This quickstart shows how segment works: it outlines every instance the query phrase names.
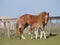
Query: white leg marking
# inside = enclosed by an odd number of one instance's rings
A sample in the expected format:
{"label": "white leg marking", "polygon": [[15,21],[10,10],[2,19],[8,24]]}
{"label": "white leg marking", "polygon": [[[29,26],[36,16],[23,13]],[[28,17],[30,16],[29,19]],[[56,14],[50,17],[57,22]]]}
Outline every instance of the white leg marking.
{"label": "white leg marking", "polygon": [[45,31],[43,31],[44,35],[45,40],[46,38]]}
{"label": "white leg marking", "polygon": [[35,32],[36,38],[37,40],[38,34],[38,29],[35,28]]}
{"label": "white leg marking", "polygon": [[42,31],[39,32],[41,32],[40,35],[40,39],[41,39],[43,35]]}
{"label": "white leg marking", "polygon": [[46,15],[45,17],[47,18],[49,16]]}
{"label": "white leg marking", "polygon": [[22,34],[22,39],[26,39],[25,38]]}
{"label": "white leg marking", "polygon": [[41,38],[45,37],[44,38],[46,39],[45,31],[41,31],[40,39]]}

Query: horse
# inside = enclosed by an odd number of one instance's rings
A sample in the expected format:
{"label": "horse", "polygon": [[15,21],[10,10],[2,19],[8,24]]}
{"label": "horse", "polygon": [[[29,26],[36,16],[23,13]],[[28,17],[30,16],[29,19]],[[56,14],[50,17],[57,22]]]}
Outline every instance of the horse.
{"label": "horse", "polygon": [[[38,35],[38,28],[40,30],[41,33],[40,38],[43,38],[44,37],[46,39],[45,31],[44,30],[45,25],[46,25],[49,19],[49,13],[45,14],[46,12],[43,12],[44,14],[41,13],[39,14],[41,16],[39,20],[40,20],[32,25],[32,30],[34,30],[35,31],[35,35],[36,35],[36,40]],[[31,36],[31,39],[32,39],[32,36]],[[44,15],[45,14],[45,15]],[[40,29],[41,29],[41,30]],[[32,33],[31,34],[32,34]]]}
{"label": "horse", "polygon": [[[40,28],[41,28],[41,36],[40,36],[42,39],[42,36],[44,34],[45,37],[45,35],[44,28],[48,21],[49,17],[49,13],[45,12],[42,12],[37,15],[25,14],[19,17],[18,18],[16,24],[16,33],[20,32],[21,38],[24,39],[25,39],[23,32],[25,28],[29,25],[30,25],[31,29],[30,27],[30,31],[31,33],[33,28],[34,30],[33,26],[34,28],[34,24],[36,29],[37,26],[37,29]],[[37,23],[39,25],[36,26]],[[42,31],[43,33],[42,35],[42,33]],[[36,35],[36,37],[37,37],[37,36]]]}

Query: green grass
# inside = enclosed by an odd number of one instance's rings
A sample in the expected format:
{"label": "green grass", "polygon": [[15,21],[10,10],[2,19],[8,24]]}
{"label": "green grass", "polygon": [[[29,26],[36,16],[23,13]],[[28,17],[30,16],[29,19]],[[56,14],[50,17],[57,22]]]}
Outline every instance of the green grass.
{"label": "green grass", "polygon": [[[55,28],[51,28],[51,31],[54,35],[54,33],[58,34],[56,35],[51,36],[46,39],[32,39],[31,41],[30,37],[31,36],[26,34],[25,36],[27,38],[24,40],[20,39],[20,35],[16,36],[13,32],[15,31],[10,30],[10,34],[11,38],[9,40],[7,37],[7,30],[1,29],[0,30],[0,45],[60,45],[60,28],[53,27]],[[47,28],[45,31],[48,32],[49,32]]]}
{"label": "green grass", "polygon": [[12,35],[10,39],[8,39],[8,38],[4,36],[0,36],[0,45],[60,45],[60,34],[55,35],[57,36],[50,36],[49,38],[45,39],[33,39],[31,40],[29,35],[25,35],[26,37],[26,39],[24,40],[20,39],[19,36]]}

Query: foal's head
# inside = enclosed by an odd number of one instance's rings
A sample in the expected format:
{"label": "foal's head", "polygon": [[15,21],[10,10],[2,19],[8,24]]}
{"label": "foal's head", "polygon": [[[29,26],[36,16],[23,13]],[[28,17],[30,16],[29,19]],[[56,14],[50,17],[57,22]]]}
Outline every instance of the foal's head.
{"label": "foal's head", "polygon": [[48,22],[49,18],[49,13],[45,12],[41,12],[39,15],[41,19],[41,21],[42,19],[45,24]]}

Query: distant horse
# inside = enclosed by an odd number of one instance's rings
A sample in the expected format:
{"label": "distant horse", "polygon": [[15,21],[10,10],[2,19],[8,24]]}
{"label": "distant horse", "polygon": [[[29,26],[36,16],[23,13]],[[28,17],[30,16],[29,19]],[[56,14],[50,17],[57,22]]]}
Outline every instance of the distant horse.
{"label": "distant horse", "polygon": [[[41,30],[41,36],[40,37],[41,39],[44,33],[44,38],[45,36],[44,28],[48,21],[49,17],[49,13],[45,12],[41,12],[41,13],[37,15],[25,14],[21,16],[17,19],[16,28],[16,33],[18,33],[18,30],[20,32],[21,36],[22,39],[26,39],[25,38],[23,34],[24,29],[29,25],[30,25],[31,29],[30,27],[30,31],[31,33],[34,28],[33,27],[42,29]],[[36,36],[37,38],[37,33]],[[37,23],[37,27],[36,25]]]}

